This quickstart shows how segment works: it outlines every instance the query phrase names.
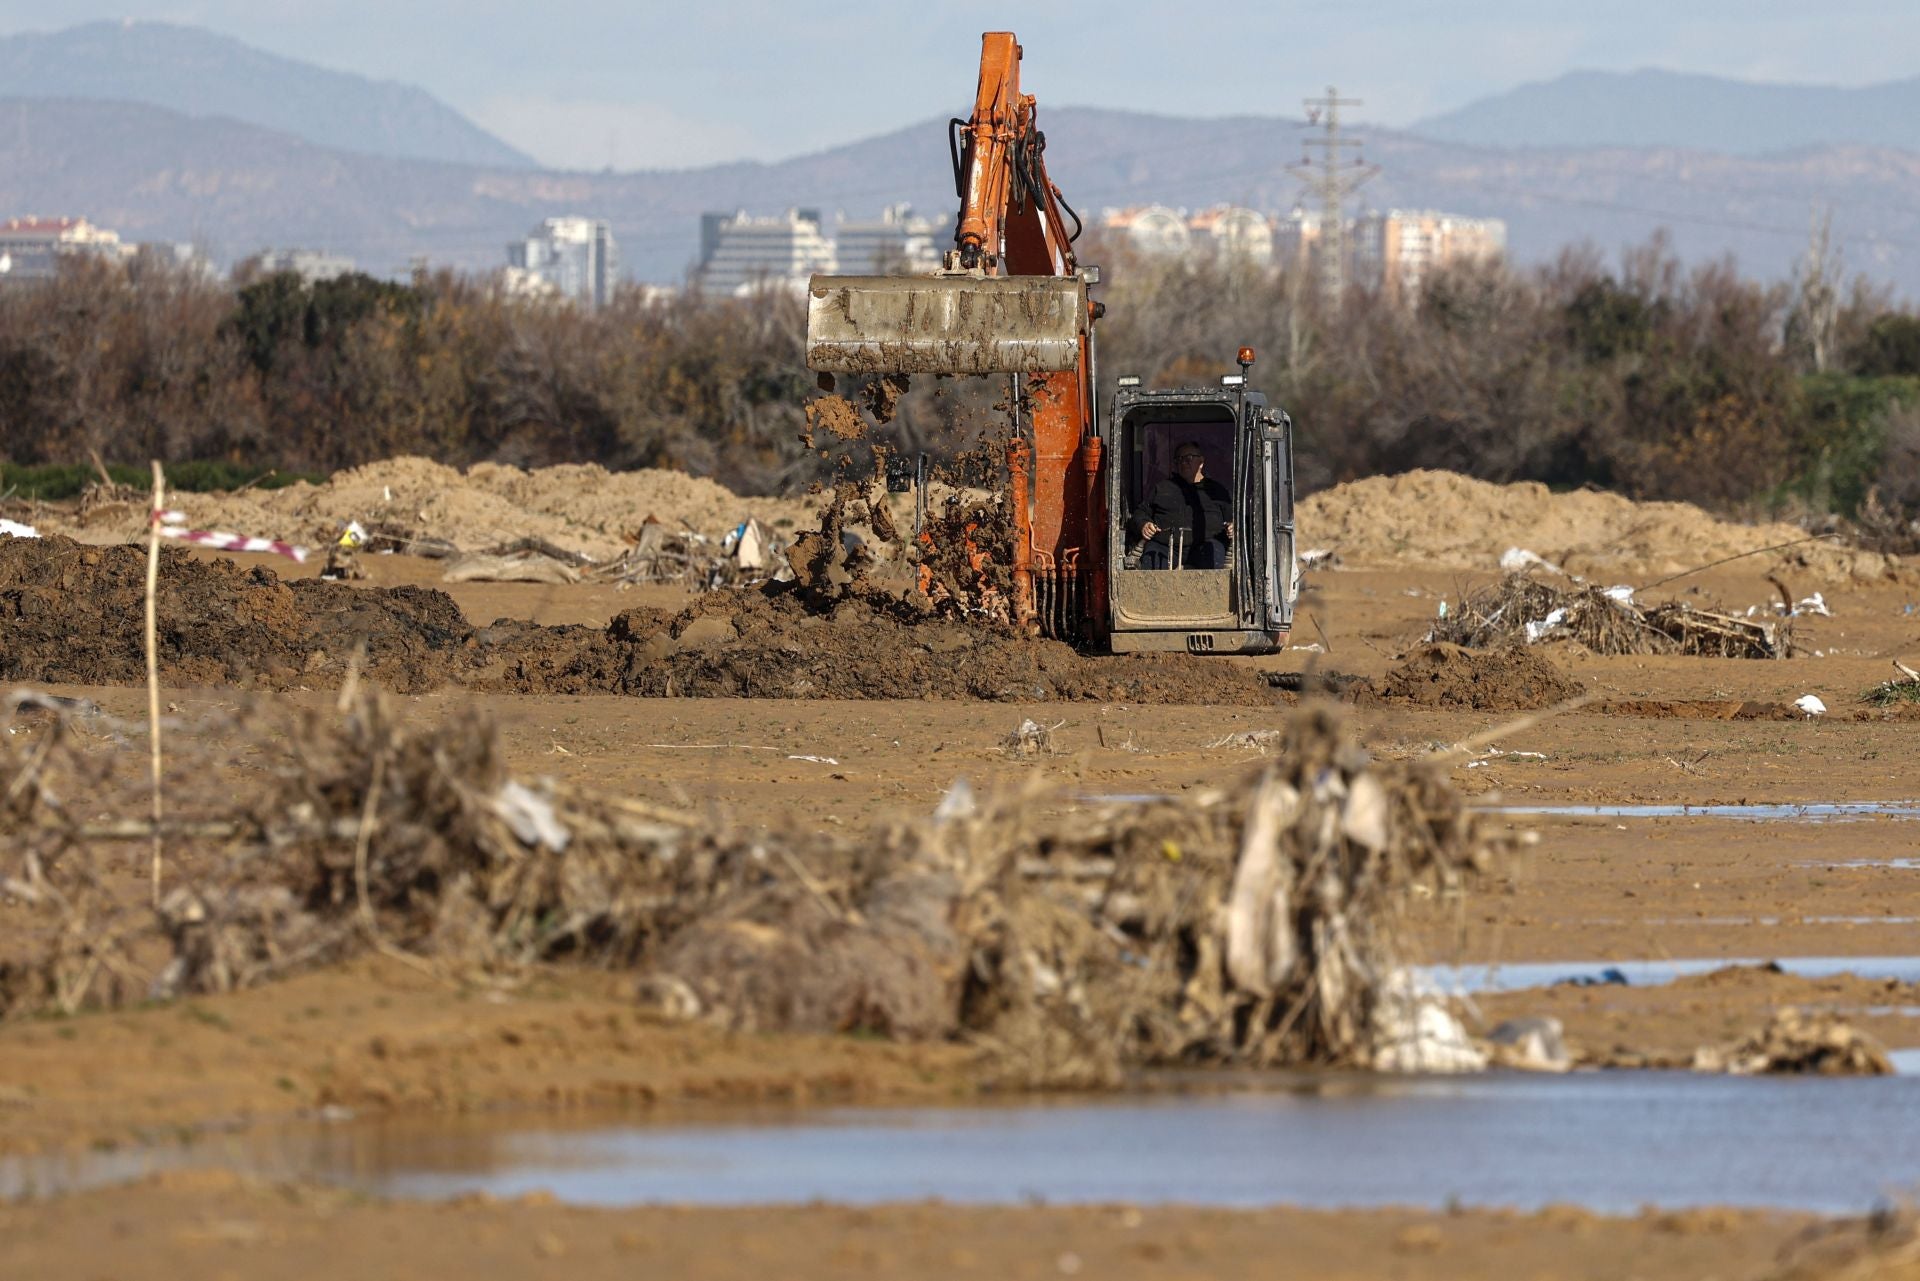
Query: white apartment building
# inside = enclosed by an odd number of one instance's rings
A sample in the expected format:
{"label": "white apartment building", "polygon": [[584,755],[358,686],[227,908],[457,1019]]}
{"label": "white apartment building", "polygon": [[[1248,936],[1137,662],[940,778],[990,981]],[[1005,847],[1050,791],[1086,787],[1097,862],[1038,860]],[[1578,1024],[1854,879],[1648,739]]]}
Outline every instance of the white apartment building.
{"label": "white apartment building", "polygon": [[304,285],[310,286],[316,283],[337,279],[356,271],[356,262],[350,258],[321,251],[301,249],[282,249],[260,252],[245,265],[245,269],[259,275],[290,273],[298,275]]}
{"label": "white apartment building", "polygon": [[548,286],[559,295],[590,308],[607,305],[618,281],[618,248],[607,221],[571,216],[546,219],[523,240],[507,245],[508,267]]}
{"label": "white apartment building", "polygon": [[1221,260],[1263,266],[1273,261],[1275,242],[1274,231],[1267,217],[1249,208],[1222,205],[1200,212],[1187,221],[1191,242],[1195,249],[1210,252]]}
{"label": "white apartment building", "polygon": [[949,225],[913,216],[910,204],[901,203],[886,207],[877,221],[849,220],[843,212],[837,216],[835,251],[838,271],[849,274],[928,274],[941,268],[941,244],[951,238]]}
{"label": "white apartment building", "polygon": [[29,216],[0,222],[0,282],[25,282],[51,279],[57,274],[59,261],[64,257],[87,254],[122,263],[134,254],[134,246],[123,244],[117,232],[92,226],[85,218],[44,218]]}
{"label": "white apartment building", "polygon": [[700,288],[709,295],[743,294],[767,286],[804,290],[810,274],[836,272],[838,259],[834,242],[823,235],[819,210],[790,208],[778,217],[753,218],[743,210],[731,215],[704,213],[701,223],[701,259],[695,275]]}
{"label": "white apartment building", "polygon": [[1354,221],[1351,237],[1356,278],[1377,283],[1384,296],[1398,300],[1415,300],[1426,276],[1436,267],[1455,262],[1491,260],[1504,252],[1507,228],[1502,219],[1465,217],[1436,210],[1394,210],[1370,212]]}

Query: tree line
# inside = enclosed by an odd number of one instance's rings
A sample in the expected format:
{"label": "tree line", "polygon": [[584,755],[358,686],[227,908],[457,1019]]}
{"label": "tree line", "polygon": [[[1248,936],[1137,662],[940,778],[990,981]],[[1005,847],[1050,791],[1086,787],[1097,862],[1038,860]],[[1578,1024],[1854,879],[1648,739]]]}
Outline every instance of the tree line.
{"label": "tree line", "polygon": [[[1310,488],[1375,473],[1436,466],[1498,481],[1534,479],[1559,487],[1598,485],[1641,498],[1681,498],[1731,512],[1855,512],[1869,499],[1911,515],[1920,502],[1920,318],[1862,281],[1845,288],[1817,269],[1780,284],[1743,278],[1730,262],[1686,268],[1657,239],[1610,262],[1583,248],[1537,268],[1486,262],[1436,270],[1398,299],[1362,289],[1325,301],[1306,270],[1138,257],[1095,243],[1082,257],[1106,267],[1100,373],[1169,386],[1230,373],[1238,345],[1259,349],[1253,380],[1295,417],[1300,480]],[[805,301],[775,289],[750,298],[657,297],[626,289],[600,310],[507,295],[491,282],[438,272],[395,283],[357,274],[311,284],[287,273],[221,282],[161,267],[125,268],[77,259],[46,285],[0,290],[0,464],[78,467],[97,454],[111,463],[198,462],[208,474],[321,473],[407,452],[461,465],[487,459],[527,466],[572,462],[685,468],[744,492],[791,491],[825,475],[826,463],[801,443],[804,404],[816,387],[803,362]],[[956,379],[919,379],[878,437],[897,448],[960,456],[991,434],[1004,389]]]}

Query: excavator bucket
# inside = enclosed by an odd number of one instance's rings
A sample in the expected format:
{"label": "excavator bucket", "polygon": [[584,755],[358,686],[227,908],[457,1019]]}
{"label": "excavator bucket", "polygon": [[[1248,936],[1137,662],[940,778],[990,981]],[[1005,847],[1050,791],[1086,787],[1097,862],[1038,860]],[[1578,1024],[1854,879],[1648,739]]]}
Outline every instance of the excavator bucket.
{"label": "excavator bucket", "polygon": [[1087,323],[1086,283],[1071,277],[1007,276],[897,277],[816,275],[810,282],[806,364],[816,371],[858,373],[892,372],[949,374],[1044,373],[1076,368]]}

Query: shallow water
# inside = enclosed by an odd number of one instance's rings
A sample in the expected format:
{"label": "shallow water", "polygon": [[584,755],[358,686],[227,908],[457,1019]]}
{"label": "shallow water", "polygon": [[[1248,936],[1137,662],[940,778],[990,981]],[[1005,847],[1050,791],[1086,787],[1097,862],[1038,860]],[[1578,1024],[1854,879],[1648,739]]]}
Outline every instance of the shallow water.
{"label": "shallow water", "polygon": [[1601,983],[1605,970],[1617,971],[1631,986],[1652,986],[1729,967],[1775,964],[1788,974],[1816,979],[1849,973],[1865,979],[1920,982],[1920,955],[1875,956],[1744,958],[1731,957],[1527,962],[1416,967],[1418,973],[1441,990],[1452,993],[1505,992],[1545,987],[1565,981]]}
{"label": "shallow water", "polygon": [[1628,804],[1536,805],[1505,805],[1488,807],[1481,812],[1511,816],[1595,817],[1610,818],[1715,818],[1759,822],[1830,822],[1882,817],[1901,819],[1920,819],[1920,801],[1861,802],[1694,805]]}
{"label": "shallow water", "polygon": [[1550,1077],[1501,1074],[1462,1078],[1317,1077],[1250,1093],[964,1108],[765,1113],[700,1124],[605,1123],[508,1127],[478,1119],[359,1123],[211,1139],[189,1149],[76,1157],[63,1168],[0,1163],[0,1194],[108,1181],[168,1163],[234,1167],[268,1175],[322,1178],[383,1195],[438,1199],[480,1191],[506,1197],[543,1189],[574,1204],[880,1202],[935,1198],[964,1203],[1178,1202],[1226,1206],[1502,1205],[1529,1208],[1564,1201],[1607,1212],[1720,1203],[1855,1212],[1920,1183],[1920,1077],[1826,1080],[1613,1072]]}

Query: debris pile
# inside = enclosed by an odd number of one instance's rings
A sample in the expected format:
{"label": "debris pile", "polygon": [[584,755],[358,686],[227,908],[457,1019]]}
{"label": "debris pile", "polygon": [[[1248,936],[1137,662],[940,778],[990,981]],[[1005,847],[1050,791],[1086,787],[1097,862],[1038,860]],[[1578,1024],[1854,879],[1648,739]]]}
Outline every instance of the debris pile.
{"label": "debris pile", "polygon": [[[153,908],[106,889],[107,874],[151,834],[145,819],[88,820],[82,814],[135,814],[144,753],[131,738],[117,751],[78,752],[77,734],[119,731],[57,706],[29,734],[0,736],[0,787],[14,839],[0,864],[1,888],[26,914],[0,956],[0,1011],[19,1012],[248,987],[374,948],[444,972],[501,981],[553,962],[637,969],[642,998],[665,1012],[759,1030],[871,1031],[897,1037],[970,1039],[993,1052],[1006,1079],[1038,1084],[1113,1082],[1127,1066],[1187,1062],[1435,1067],[1428,1042],[1478,1055],[1431,1000],[1405,991],[1401,916],[1412,896],[1460,893],[1488,868],[1510,838],[1484,830],[1438,764],[1372,761],[1326,707],[1293,716],[1279,760],[1260,772],[1204,795],[1087,811],[1036,803],[1031,789],[958,805],[851,840],[809,833],[755,834],[715,820],[507,775],[493,735],[464,724],[426,732],[405,728],[376,690],[299,717],[244,709],[220,743],[177,729],[169,793],[167,892]],[[255,757],[242,789],[206,765],[243,749]]]}
{"label": "debris pile", "polygon": [[1692,1065],[1695,1071],[1744,1075],[1767,1074],[1798,1074],[1856,1076],[1890,1075],[1895,1071],[1884,1047],[1872,1037],[1852,1027],[1837,1015],[1788,1008],[1777,1011],[1767,1025],[1729,1047],[1703,1047],[1695,1053]]}
{"label": "debris pile", "polygon": [[1674,655],[1733,658],[1784,658],[1792,654],[1790,623],[1759,620],[1691,606],[1677,601],[1645,607],[1634,600],[1630,587],[1602,588],[1574,581],[1564,588],[1525,572],[1508,574],[1501,582],[1471,594],[1444,617],[1436,620],[1429,639],[1479,649],[1569,639],[1598,655]]}

